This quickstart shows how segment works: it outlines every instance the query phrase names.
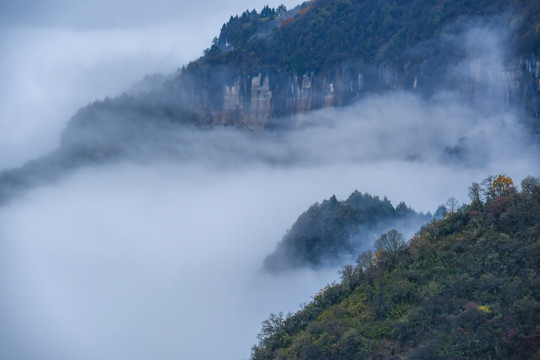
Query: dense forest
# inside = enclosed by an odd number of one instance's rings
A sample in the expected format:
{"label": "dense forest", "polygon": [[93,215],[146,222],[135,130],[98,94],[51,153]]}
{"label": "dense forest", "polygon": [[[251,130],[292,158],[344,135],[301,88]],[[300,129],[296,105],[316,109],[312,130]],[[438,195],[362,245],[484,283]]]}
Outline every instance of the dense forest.
{"label": "dense forest", "polygon": [[203,57],[187,66],[192,69],[200,66],[225,64],[247,72],[260,67],[286,69],[291,73],[301,74],[306,72],[323,70],[348,61],[357,60],[366,63],[379,63],[387,61],[419,61],[437,52],[445,52],[444,47],[438,47],[434,40],[444,32],[451,33],[463,26],[469,26],[479,22],[491,21],[494,27],[512,33],[509,43],[515,48],[509,50],[528,56],[533,53],[540,54],[540,3],[535,0],[510,1],[506,0],[455,1],[445,0],[430,1],[424,0],[315,0],[307,2],[288,12],[282,5],[276,9],[265,6],[259,14],[255,9],[230,18]]}
{"label": "dense forest", "polygon": [[481,184],[473,183],[469,190],[471,204],[447,212],[444,218],[427,224],[409,241],[394,229],[380,236],[373,249],[361,252],[355,265],[342,267],[340,282],[328,285],[296,314],[273,314],[265,321],[252,355],[252,360],[269,359],[538,359],[540,355],[540,178],[528,177],[522,181],[519,192],[509,177],[500,175],[486,178]]}
{"label": "dense forest", "polygon": [[419,214],[402,202],[395,207],[391,203],[387,198],[381,199],[377,197],[355,191],[345,201],[340,201],[334,196],[327,200],[313,205],[299,217],[278,245],[275,251],[265,259],[264,266],[267,270],[276,271],[281,271],[294,267],[300,267],[304,266],[317,267],[336,263],[348,256],[357,253],[359,249],[371,246],[373,234],[392,227],[405,227],[422,224],[431,219],[431,215]]}

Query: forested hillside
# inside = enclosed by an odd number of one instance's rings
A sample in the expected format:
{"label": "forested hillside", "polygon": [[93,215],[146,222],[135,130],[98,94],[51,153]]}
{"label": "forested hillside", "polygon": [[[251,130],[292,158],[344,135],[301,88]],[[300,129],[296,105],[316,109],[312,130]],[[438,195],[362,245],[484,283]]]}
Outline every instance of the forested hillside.
{"label": "forested hillside", "polygon": [[510,43],[515,47],[511,50],[527,56],[540,51],[540,2],[533,0],[512,1],[508,0],[455,1],[445,0],[430,1],[424,0],[315,0],[306,2],[287,14],[282,6],[275,9],[265,7],[259,14],[256,10],[244,12],[241,16],[231,17],[228,23],[223,25],[220,35],[214,39],[213,45],[205,52],[205,56],[190,66],[226,64],[233,65],[239,70],[249,71],[260,66],[286,69],[292,73],[302,74],[307,71],[320,71],[353,59],[368,63],[391,61],[418,61],[445,49],[437,47],[437,37],[443,32],[452,32],[462,25],[473,26],[479,22],[491,21],[501,30],[510,32],[512,37]]}
{"label": "forested hillside", "polygon": [[501,176],[488,178],[481,184],[474,183],[470,188],[471,204],[448,214],[444,219],[427,224],[408,242],[396,231],[391,231],[378,238],[374,249],[360,254],[356,264],[342,268],[341,282],[332,284],[323,289],[300,311],[284,318],[282,314],[272,315],[263,325],[259,343],[253,348],[252,359],[510,359],[538,359],[540,355],[540,178],[525,178],[518,193],[511,178]]}

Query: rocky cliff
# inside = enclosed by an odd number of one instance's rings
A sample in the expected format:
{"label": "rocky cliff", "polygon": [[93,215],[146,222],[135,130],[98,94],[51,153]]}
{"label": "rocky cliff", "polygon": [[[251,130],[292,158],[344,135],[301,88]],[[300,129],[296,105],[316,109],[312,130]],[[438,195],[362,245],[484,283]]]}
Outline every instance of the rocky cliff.
{"label": "rocky cliff", "polygon": [[238,73],[226,67],[208,67],[180,76],[177,90],[183,103],[196,113],[201,123],[207,126],[225,125],[242,126],[252,129],[260,129],[278,124],[282,118],[316,109],[346,105],[367,94],[396,90],[415,91],[426,96],[440,90],[456,91],[474,105],[501,107],[515,106],[523,110],[538,128],[540,120],[540,59],[532,56],[518,58],[503,65],[487,63],[485,58],[466,58],[456,66],[447,61],[441,64],[440,59],[426,59],[421,62],[404,64],[387,62],[375,65],[352,61],[325,71],[311,72],[301,75],[292,75],[283,70],[262,68],[252,73]]}

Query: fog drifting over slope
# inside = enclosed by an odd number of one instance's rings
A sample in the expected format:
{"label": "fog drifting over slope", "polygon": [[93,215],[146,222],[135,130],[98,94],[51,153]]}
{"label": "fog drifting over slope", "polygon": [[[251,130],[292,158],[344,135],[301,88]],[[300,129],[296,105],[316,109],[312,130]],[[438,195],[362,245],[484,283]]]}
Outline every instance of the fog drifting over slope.
{"label": "fog drifting over slope", "polygon": [[[121,162],[79,169],[55,183],[31,190],[0,209],[0,315],[0,359],[186,359],[247,358],[263,320],[272,312],[295,310],[326,283],[337,278],[337,268],[318,271],[302,270],[274,276],[260,272],[262,262],[300,213],[316,202],[335,194],[341,200],[355,190],[388,197],[394,204],[404,201],[418,211],[432,211],[451,196],[466,202],[467,186],[491,174],[505,173],[516,180],[540,173],[538,154],[528,142],[526,132],[512,111],[499,111],[499,106],[476,108],[451,92],[441,92],[426,100],[408,92],[371,96],[348,108],[320,110],[294,119],[300,126],[294,131],[259,134],[230,130],[202,131],[181,129],[156,130],[136,144],[124,142],[132,158]],[[101,84],[88,83],[95,74],[111,74],[114,81],[122,60],[103,61],[103,43],[88,50],[97,60],[88,73],[76,66],[79,54],[70,62],[64,46],[55,55],[67,59],[69,89],[81,89],[87,83],[92,91],[82,97],[103,96]],[[52,93],[43,85],[60,81],[57,90],[71,107],[75,106],[61,80],[66,68],[55,70],[57,57],[42,72],[50,79],[41,83],[36,77],[38,66],[13,97],[30,101],[29,95],[52,112],[65,112],[61,101],[48,105]],[[44,144],[14,130],[0,141],[3,150],[18,160],[42,151]],[[61,124],[55,115],[38,117],[48,123],[41,125],[27,118],[28,131],[43,134],[52,143]],[[124,132],[112,133],[111,141],[124,141]],[[24,156],[17,153],[20,140],[27,148]],[[46,132],[39,126],[55,128]]]}

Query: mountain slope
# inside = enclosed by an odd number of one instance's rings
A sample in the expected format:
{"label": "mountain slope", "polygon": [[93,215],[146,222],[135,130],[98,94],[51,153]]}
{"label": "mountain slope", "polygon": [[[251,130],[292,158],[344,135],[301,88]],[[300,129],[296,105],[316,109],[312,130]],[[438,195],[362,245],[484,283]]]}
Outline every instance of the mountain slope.
{"label": "mountain slope", "polygon": [[515,192],[509,181],[505,186],[500,179],[488,178],[487,199],[481,199],[477,187],[471,187],[473,203],[441,220],[427,225],[407,243],[398,241],[392,247],[386,242],[379,241],[380,248],[375,253],[367,252],[361,254],[356,265],[343,268],[341,282],[330,285],[319,293],[299,312],[284,318],[280,315],[272,315],[263,325],[259,344],[253,348],[252,359],[523,359],[531,359],[540,357],[540,202],[540,179],[529,177],[522,182],[522,192]]}

